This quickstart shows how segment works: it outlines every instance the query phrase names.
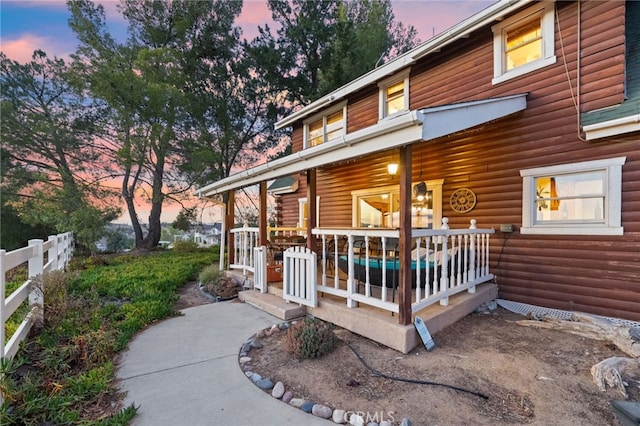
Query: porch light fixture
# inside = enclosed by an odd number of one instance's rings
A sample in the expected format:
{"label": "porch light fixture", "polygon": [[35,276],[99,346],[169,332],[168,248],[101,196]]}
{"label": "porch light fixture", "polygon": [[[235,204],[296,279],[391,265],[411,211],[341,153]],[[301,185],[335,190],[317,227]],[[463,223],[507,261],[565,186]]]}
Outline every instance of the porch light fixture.
{"label": "porch light fixture", "polygon": [[387,166],[387,170],[389,175],[393,176],[397,174],[399,166],[399,164],[395,163],[389,163]]}
{"label": "porch light fixture", "polygon": [[420,201],[424,200],[427,194],[427,187],[426,183],[424,181],[417,183],[413,188],[413,192],[417,199]]}
{"label": "porch light fixture", "polygon": [[[413,190],[414,196],[421,202],[423,201],[427,194],[427,187],[426,182],[422,181],[413,186]],[[421,149],[420,152],[420,178],[422,178],[422,172],[423,162],[422,155],[423,149]]]}

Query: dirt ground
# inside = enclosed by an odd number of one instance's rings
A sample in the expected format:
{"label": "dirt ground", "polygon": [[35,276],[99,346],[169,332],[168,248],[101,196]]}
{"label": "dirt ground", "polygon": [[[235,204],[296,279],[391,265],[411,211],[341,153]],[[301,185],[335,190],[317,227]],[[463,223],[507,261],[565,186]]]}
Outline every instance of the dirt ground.
{"label": "dirt ground", "polygon": [[[513,425],[520,424],[543,425],[618,425],[609,401],[622,398],[616,391],[599,392],[590,373],[591,366],[609,357],[625,355],[612,345],[556,331],[519,326],[515,322],[523,317],[500,308],[491,314],[472,314],[434,336],[436,347],[429,353],[422,346],[405,355],[339,328],[335,330],[341,341],[333,352],[316,360],[297,360],[284,351],[284,331],[260,339],[264,347],[250,350],[251,369],[274,382],[282,381],[295,397],[345,410],[366,413],[372,418],[390,420],[398,424],[403,417],[409,418],[414,425]],[[365,367],[346,343],[352,346],[369,366],[389,376],[451,385],[484,395],[488,398],[443,386],[408,383],[378,377]],[[640,402],[640,375],[627,377],[629,400]],[[180,297],[193,305],[209,302],[198,297],[187,285]]]}

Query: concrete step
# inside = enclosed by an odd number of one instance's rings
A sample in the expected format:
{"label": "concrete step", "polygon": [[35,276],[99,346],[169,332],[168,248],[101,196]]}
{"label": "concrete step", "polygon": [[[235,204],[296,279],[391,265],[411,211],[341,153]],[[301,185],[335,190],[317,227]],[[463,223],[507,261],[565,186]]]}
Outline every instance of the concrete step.
{"label": "concrete step", "polygon": [[245,291],[241,291],[238,295],[239,299],[283,320],[287,321],[302,317],[306,315],[306,307],[293,303],[288,303],[281,297],[267,293],[261,293],[256,290],[247,290]]}

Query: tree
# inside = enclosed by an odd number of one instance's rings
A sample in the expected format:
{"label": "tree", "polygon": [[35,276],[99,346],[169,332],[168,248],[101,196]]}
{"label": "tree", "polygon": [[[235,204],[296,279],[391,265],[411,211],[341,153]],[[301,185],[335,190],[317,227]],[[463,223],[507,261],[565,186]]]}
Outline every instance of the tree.
{"label": "tree", "polygon": [[34,51],[31,61],[23,65],[9,59],[0,52],[3,163],[9,162],[10,167],[4,167],[2,183],[3,197],[7,199],[21,222],[34,226],[43,226],[58,232],[73,231],[79,244],[90,249],[106,223],[116,217],[120,211],[111,202],[109,190],[100,185],[101,174],[95,164],[100,161],[101,151],[93,139],[94,129],[98,122],[100,108],[71,84],[70,67],[61,59],[51,59],[42,51]]}
{"label": "tree", "polygon": [[[205,2],[181,1],[166,2],[125,0],[121,2],[121,10],[128,23],[128,41],[123,44],[116,42],[106,30],[103,7],[86,0],[68,2],[72,15],[70,25],[82,43],[76,55],[82,61],[77,70],[82,74],[95,97],[105,100],[112,110],[108,137],[112,144],[113,158],[122,180],[122,192],[136,236],[136,248],[156,247],[161,235],[160,217],[164,200],[178,198],[189,190],[193,180],[201,176],[202,161],[198,160],[212,139],[210,134],[200,130],[211,128],[211,123],[199,119],[198,113],[208,111],[207,93],[219,93],[213,83],[228,80],[229,69],[227,63],[233,55],[239,32],[232,24],[241,11],[242,3],[218,0]],[[145,194],[151,206],[146,237],[136,213],[135,198],[141,193]],[[209,115],[217,120],[225,118],[216,115],[215,103],[214,110]],[[203,79],[205,69],[212,74]]]}
{"label": "tree", "polygon": [[269,0],[268,4],[274,21],[279,27],[274,36],[268,25],[259,28],[260,35],[249,44],[249,49],[262,65],[262,72],[273,86],[286,93],[292,107],[307,104],[371,70],[398,54],[406,51],[418,44],[417,31],[412,26],[406,27],[395,21],[390,0],[356,0],[352,1],[338,0],[321,1],[301,0]]}
{"label": "tree", "polygon": [[259,28],[259,36],[248,46],[253,54],[262,64],[262,71],[276,89],[286,93],[288,99],[294,106],[306,103],[321,96],[319,72],[328,65],[329,53],[336,31],[336,14],[341,0],[269,0],[268,4],[273,20],[279,27],[274,37],[268,25]]}
{"label": "tree", "polygon": [[322,94],[328,93],[370,71],[386,61],[415,47],[420,41],[413,26],[406,27],[401,23],[395,21],[395,17],[389,0],[360,0],[341,3],[338,8],[336,19],[336,32],[328,52],[327,65],[319,71],[319,78],[318,91]]}
{"label": "tree", "polygon": [[134,241],[126,235],[126,233],[122,229],[117,228],[107,231],[106,236],[106,246],[108,252],[119,253],[130,249],[133,247]]}
{"label": "tree", "polygon": [[182,208],[178,214],[175,220],[171,224],[172,228],[184,231],[189,231],[194,223],[196,222],[197,208]]}

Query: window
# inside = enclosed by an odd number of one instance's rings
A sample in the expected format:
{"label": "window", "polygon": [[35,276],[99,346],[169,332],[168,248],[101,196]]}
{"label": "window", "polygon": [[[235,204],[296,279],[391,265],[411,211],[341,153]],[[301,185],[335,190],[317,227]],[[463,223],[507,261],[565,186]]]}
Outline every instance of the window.
{"label": "window", "polygon": [[409,109],[409,98],[408,94],[409,82],[409,70],[407,70],[402,73],[391,77],[379,83],[379,102],[380,106],[379,111],[379,119],[383,119],[394,115]]}
{"label": "window", "polygon": [[554,54],[554,2],[544,2],[522,12],[492,27],[494,35],[494,74],[493,85],[533,71],[556,62],[556,58]]}
{"label": "window", "polygon": [[[399,228],[399,187],[395,185],[386,187],[354,191],[352,192],[353,212],[353,226],[364,228]],[[426,197],[421,200],[413,199],[411,207],[413,228],[440,228],[442,221],[442,186],[444,179],[425,182],[428,188]]]}
{"label": "window", "polygon": [[311,147],[337,139],[345,134],[346,103],[342,103],[319,115],[315,116],[305,122],[305,147]]}
{"label": "window", "polygon": [[[298,219],[297,227],[306,229],[308,222],[308,208],[307,197],[298,199],[299,207]],[[318,222],[320,217],[319,210],[320,198],[318,195],[316,198],[316,219]],[[319,222],[315,224],[319,227]]]}
{"label": "window", "polygon": [[622,235],[621,218],[621,191],[622,167],[627,157],[625,157],[524,170],[520,172],[523,179],[523,220],[521,233],[526,234],[602,235]]}

